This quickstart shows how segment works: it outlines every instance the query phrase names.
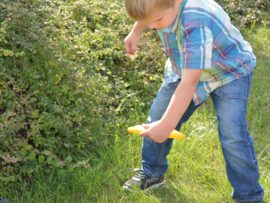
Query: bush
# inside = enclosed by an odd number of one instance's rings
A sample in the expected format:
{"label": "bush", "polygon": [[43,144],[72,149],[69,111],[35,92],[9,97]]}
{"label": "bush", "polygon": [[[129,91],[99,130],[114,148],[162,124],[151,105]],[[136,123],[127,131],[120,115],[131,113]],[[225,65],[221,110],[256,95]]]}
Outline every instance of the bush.
{"label": "bush", "polygon": [[[49,14],[56,14],[55,10],[57,6],[50,8],[48,1],[38,4],[33,1],[14,1],[1,3],[1,45],[0,72],[1,82],[0,91],[1,95],[0,108],[1,112],[0,123],[1,135],[0,139],[1,145],[0,149],[1,155],[1,182],[6,185],[10,182],[17,182],[21,185],[23,175],[31,177],[34,173],[43,175],[43,166],[48,174],[53,166],[58,166],[68,165],[71,171],[75,165],[70,163],[72,160],[71,151],[83,148],[88,144],[98,144],[102,139],[91,132],[102,132],[96,129],[94,123],[99,122],[104,123],[103,118],[98,116],[102,111],[100,104],[109,98],[105,94],[104,87],[109,85],[107,79],[94,72],[87,77],[87,84],[83,78],[84,67],[77,62],[76,52],[70,48],[74,42],[70,39],[64,38],[68,35],[75,35],[70,27],[61,27],[57,18],[62,17]],[[51,12],[46,13],[45,5]],[[99,96],[96,95],[98,90],[100,92]]]}
{"label": "bush", "polygon": [[[130,30],[133,23],[127,16],[122,3],[113,1],[99,2],[75,1],[8,0],[4,0],[0,5],[0,78],[0,156],[1,169],[0,176],[2,186],[16,188],[22,188],[25,181],[34,176],[44,178],[44,173],[50,173],[53,167],[66,167],[71,171],[78,166],[86,166],[88,163],[78,159],[75,154],[82,154],[85,149],[94,151],[96,147],[110,144],[110,137],[122,123],[131,123],[127,116],[124,120],[122,115],[136,105],[145,105],[150,103],[149,99],[141,101],[138,96],[154,94],[152,84],[161,82],[162,74],[162,65],[157,72],[154,68],[164,60],[159,58],[163,45],[155,43],[155,38],[151,39],[154,43],[144,42],[141,48],[139,56],[140,61],[139,65],[129,59],[125,55],[123,40]],[[159,52],[152,53],[156,48],[160,45]],[[145,35],[154,35],[151,31]]]}
{"label": "bush", "polygon": [[228,14],[234,22],[234,23],[238,28],[242,28],[248,26],[252,26],[250,25],[256,23],[254,24],[260,25],[262,24],[270,26],[270,18],[269,13],[270,5],[269,0],[216,0],[224,9]]}

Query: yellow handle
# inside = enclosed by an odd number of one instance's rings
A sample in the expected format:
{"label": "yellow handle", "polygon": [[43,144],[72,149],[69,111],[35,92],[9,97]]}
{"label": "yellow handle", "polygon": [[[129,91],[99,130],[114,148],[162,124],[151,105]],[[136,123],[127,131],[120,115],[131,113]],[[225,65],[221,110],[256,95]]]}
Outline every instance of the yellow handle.
{"label": "yellow handle", "polygon": [[[147,129],[144,129],[142,125],[136,125],[138,126],[130,127],[128,128],[128,132],[133,133],[139,134],[143,131]],[[184,139],[185,137],[184,135],[175,130],[174,130],[170,133],[169,138],[178,139]]]}

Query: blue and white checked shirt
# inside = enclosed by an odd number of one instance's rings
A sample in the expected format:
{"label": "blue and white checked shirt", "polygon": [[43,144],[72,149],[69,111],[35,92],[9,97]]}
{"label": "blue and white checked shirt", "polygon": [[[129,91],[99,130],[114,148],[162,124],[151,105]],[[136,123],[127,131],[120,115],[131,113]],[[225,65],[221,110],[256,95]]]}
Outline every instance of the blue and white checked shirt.
{"label": "blue and white checked shirt", "polygon": [[252,52],[250,44],[244,40],[239,30],[232,25],[229,17],[221,7],[214,0],[183,0],[179,7],[178,15],[173,23],[168,27],[157,31],[160,37],[163,42],[165,50],[169,58],[165,66],[164,76],[166,83],[175,82],[181,75],[181,69],[202,69],[202,74],[199,82],[193,97],[195,105],[202,103],[210,94],[215,89],[234,80],[247,75],[253,71],[256,63],[256,58]]}

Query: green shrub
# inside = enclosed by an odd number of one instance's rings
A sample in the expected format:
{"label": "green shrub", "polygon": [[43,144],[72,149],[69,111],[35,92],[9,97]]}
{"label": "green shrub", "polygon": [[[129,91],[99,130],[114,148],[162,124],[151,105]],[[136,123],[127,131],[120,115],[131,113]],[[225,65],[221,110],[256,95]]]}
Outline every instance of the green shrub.
{"label": "green shrub", "polygon": [[[110,136],[114,134],[118,126],[133,122],[122,116],[136,105],[145,105],[150,103],[149,95],[154,94],[152,84],[161,82],[162,74],[162,65],[159,70],[155,69],[164,59],[160,59],[160,52],[163,52],[161,44],[152,39],[153,43],[144,40],[139,55],[139,60],[133,62],[125,56],[123,40],[132,27],[133,22],[127,17],[122,2],[108,1],[104,2],[98,1],[90,2],[81,0],[81,1],[72,2],[57,0],[53,1],[31,0],[6,0],[0,3],[0,124],[0,183],[13,188],[21,188],[26,180],[34,176],[44,178],[44,173],[50,173],[53,167],[66,167],[70,170],[78,166],[86,166],[88,163],[78,159],[75,154],[82,154],[84,149],[92,150],[101,145],[108,145],[111,141]],[[139,100],[139,95],[148,97],[143,100]],[[160,46],[159,51],[154,53],[156,46]],[[154,35],[151,31],[145,35]]]}
{"label": "green shrub", "polygon": [[70,49],[73,43],[71,39],[67,39],[63,36],[74,34],[70,27],[62,29],[57,18],[62,17],[52,15],[55,11],[46,13],[45,5],[49,9],[57,9],[49,7],[49,2],[38,3],[34,1],[1,2],[1,29],[0,74],[1,80],[0,93],[1,98],[0,105],[1,115],[0,120],[1,164],[0,183],[18,182],[17,186],[21,185],[23,176],[32,176],[32,174],[43,174],[43,167],[48,174],[53,166],[58,166],[68,165],[71,171],[75,165],[69,163],[73,160],[71,154],[74,149],[82,149],[88,144],[97,144],[103,140],[93,132],[102,134],[101,129],[96,129],[94,122],[104,123],[104,118],[98,116],[103,111],[100,105],[109,99],[103,88],[109,86],[107,79],[94,72],[87,76],[87,84],[83,78],[83,66],[77,63],[76,52]]}
{"label": "green shrub", "polygon": [[259,25],[264,24],[269,26],[270,24],[270,18],[269,14],[270,4],[269,0],[216,0],[224,9],[228,14],[234,22],[235,25],[239,28],[245,27],[255,23]]}

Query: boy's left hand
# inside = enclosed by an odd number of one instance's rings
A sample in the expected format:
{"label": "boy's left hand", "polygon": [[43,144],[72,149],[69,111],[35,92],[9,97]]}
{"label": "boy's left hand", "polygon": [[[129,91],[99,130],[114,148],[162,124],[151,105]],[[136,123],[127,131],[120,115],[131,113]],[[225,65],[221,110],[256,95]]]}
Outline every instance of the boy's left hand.
{"label": "boy's left hand", "polygon": [[157,121],[150,124],[143,124],[143,127],[148,130],[146,130],[140,133],[141,138],[142,137],[146,137],[147,135],[149,139],[153,140],[153,141],[158,143],[162,143],[168,138],[170,134],[173,130],[174,129],[171,129],[163,123],[161,121]]}

